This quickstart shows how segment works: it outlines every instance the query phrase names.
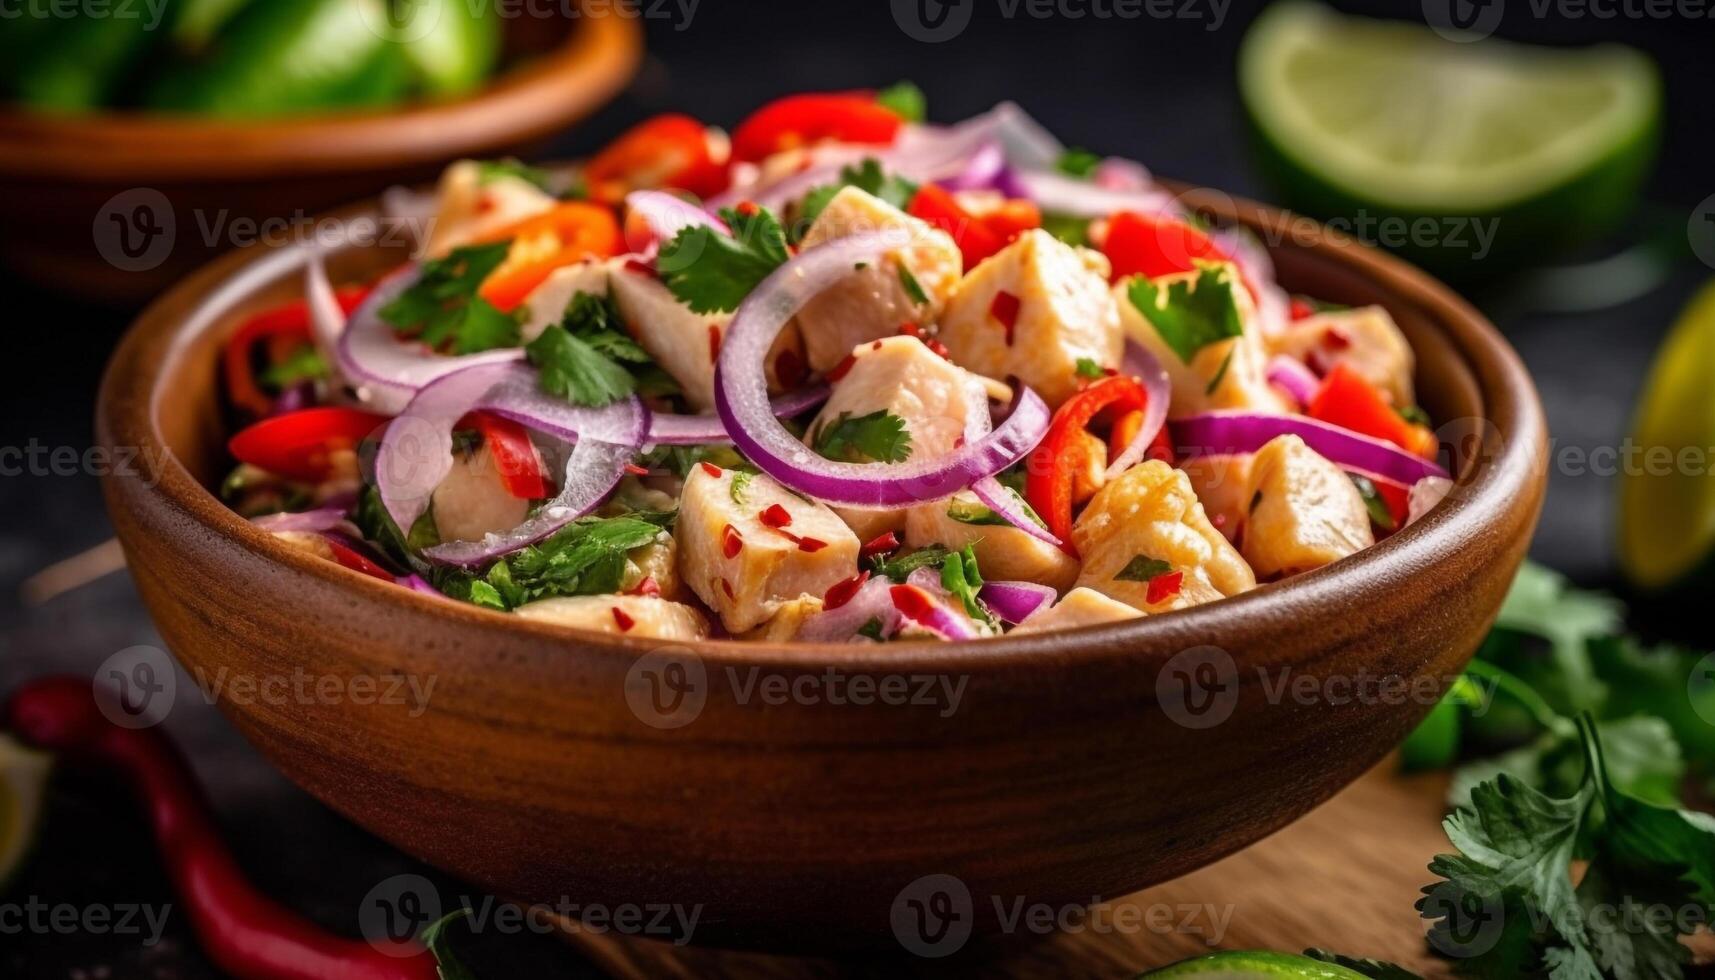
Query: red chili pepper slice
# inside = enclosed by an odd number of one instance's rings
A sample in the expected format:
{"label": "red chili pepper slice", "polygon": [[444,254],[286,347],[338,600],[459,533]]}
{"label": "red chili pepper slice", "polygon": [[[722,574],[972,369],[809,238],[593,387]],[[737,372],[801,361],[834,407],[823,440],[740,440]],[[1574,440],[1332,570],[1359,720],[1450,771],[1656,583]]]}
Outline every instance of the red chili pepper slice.
{"label": "red chili pepper slice", "polygon": [[317,407],[292,412],[261,420],[243,429],[228,441],[228,450],[234,458],[285,478],[310,483],[319,482],[331,476],[334,453],[352,449],[390,420],[384,415],[346,407]]}
{"label": "red chili pepper slice", "polygon": [[608,258],[625,251],[622,232],[611,208],[585,201],[567,201],[541,214],[532,215],[482,237],[487,242],[513,239],[512,250],[507,260],[491,273],[479,289],[479,294],[504,313],[513,310],[556,269],[590,258]]}
{"label": "red chili pepper slice", "polygon": [[594,156],[582,172],[592,198],[615,205],[631,190],[661,188],[683,190],[702,197],[711,197],[725,190],[730,182],[728,160],[716,158],[706,125],[691,116],[671,112],[648,119],[625,132]]}
{"label": "red chili pepper slice", "polygon": [[1087,464],[1087,448],[1080,436],[1097,416],[1106,413],[1123,417],[1127,412],[1141,412],[1147,407],[1148,393],[1138,381],[1123,374],[1100,379],[1074,395],[1057,410],[1045,437],[1027,459],[1025,497],[1053,534],[1062,541],[1063,550],[1076,557],[1077,553],[1071,542],[1074,474]]}
{"label": "red chili pepper slice", "polygon": [[[1102,250],[1110,260],[1113,282],[1137,273],[1151,278],[1196,270],[1196,261],[1231,262],[1232,258],[1205,233],[1188,222],[1172,217],[1145,215],[1132,212],[1118,212],[1110,218]],[[1240,278],[1254,302],[1258,295],[1257,288],[1240,272]]]}
{"label": "red chili pepper slice", "polygon": [[1016,324],[1020,309],[1020,300],[1015,294],[1003,290],[996,293],[990,304],[989,313],[1004,329],[1004,337],[1007,347],[1013,344]]}
{"label": "red chili pepper slice", "polygon": [[855,576],[836,583],[827,590],[823,597],[824,611],[837,609],[850,602],[868,579],[870,575],[869,570],[862,570]]}
{"label": "red chili pepper slice", "polygon": [[859,553],[864,556],[869,556],[891,552],[901,546],[895,531],[887,531],[862,546]]}
{"label": "red chili pepper slice", "polygon": [[908,213],[944,231],[951,236],[961,251],[965,268],[970,269],[1005,246],[1007,239],[988,225],[966,211],[948,191],[933,184],[923,184],[907,206]]}
{"label": "red chili pepper slice", "polygon": [[1432,459],[1438,449],[1437,437],[1425,427],[1408,422],[1397,413],[1383,394],[1347,364],[1337,362],[1324,379],[1307,410],[1309,417],[1392,443],[1410,452]]}
{"label": "red chili pepper slice", "polygon": [[[234,406],[256,416],[266,416],[273,408],[273,400],[262,389],[253,371],[252,360],[255,346],[265,340],[269,342],[271,359],[278,360],[294,348],[311,340],[311,318],[306,300],[298,299],[255,315],[245,322],[227,341],[223,349],[223,372],[229,399]],[[341,309],[349,315],[369,294],[369,287],[344,287],[335,293]]]}
{"label": "red chili pepper slice", "polygon": [[1294,321],[1305,319],[1315,314],[1316,309],[1310,302],[1295,296],[1290,299],[1289,313],[1290,319]]}
{"label": "red chili pepper slice", "polygon": [[742,551],[743,545],[742,535],[730,524],[723,526],[722,535],[722,552],[724,557],[729,560],[734,558]]}
{"label": "red chili pepper slice", "polygon": [[396,576],[370,559],[361,552],[334,537],[324,535],[335,562],[342,566],[391,583],[396,581]]}
{"label": "red chili pepper slice", "polygon": [[1167,600],[1177,595],[1181,590],[1183,575],[1183,571],[1173,571],[1157,575],[1147,581],[1146,601],[1153,605]]}
{"label": "red chili pepper slice", "polygon": [[736,160],[754,162],[778,152],[806,147],[825,140],[872,145],[891,145],[903,124],[900,116],[875,101],[872,93],[814,93],[786,96],[767,104],[748,117],[732,133],[732,153]]}
{"label": "red chili pepper slice", "polygon": [[783,505],[776,503],[769,506],[759,513],[759,519],[765,526],[777,529],[789,526],[792,522],[792,516]]}
{"label": "red chili pepper slice", "polygon": [[631,630],[635,624],[635,619],[628,614],[618,606],[613,606],[610,610],[617,626],[623,632],[627,632]]}
{"label": "red chili pepper slice", "polygon": [[461,421],[461,425],[468,425],[480,434],[489,450],[504,487],[510,495],[518,499],[537,500],[553,496],[535,449],[524,426],[512,420],[485,412],[474,412]]}

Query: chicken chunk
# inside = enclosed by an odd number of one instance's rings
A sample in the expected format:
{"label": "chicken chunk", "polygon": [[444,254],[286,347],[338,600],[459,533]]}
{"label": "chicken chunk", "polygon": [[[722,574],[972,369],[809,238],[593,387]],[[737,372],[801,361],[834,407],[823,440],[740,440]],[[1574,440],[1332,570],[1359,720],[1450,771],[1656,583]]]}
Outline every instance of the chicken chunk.
{"label": "chicken chunk", "polygon": [[714,366],[724,332],[731,317],[731,313],[697,314],[684,304],[656,277],[621,267],[611,274],[610,287],[615,304],[631,335],[678,383],[690,405],[699,410],[711,409],[714,403]]}
{"label": "chicken chunk", "polygon": [[628,563],[622,585],[622,591],[633,591],[643,586],[646,581],[653,581],[656,594],[661,598],[677,601],[686,598],[678,570],[676,540],[669,535],[664,534],[656,541],[632,550],[627,557]]}
{"label": "chicken chunk", "polygon": [[1316,568],[1374,544],[1370,521],[1362,496],[1346,473],[1310,448],[1296,435],[1280,435],[1266,444],[1254,455],[1248,489],[1248,513],[1241,551],[1259,576],[1290,574]]}
{"label": "chicken chunk", "polygon": [[787,642],[796,638],[799,631],[807,620],[823,611],[824,603],[821,597],[810,595],[802,595],[796,599],[785,601],[766,623],[744,634],[741,638],[748,640],[761,640],[771,642]]}
{"label": "chicken chunk", "polygon": [[[958,282],[962,267],[962,256],[949,235],[855,187],[846,186],[834,196],[806,231],[800,247],[807,249],[834,239],[862,233],[884,233],[899,246],[883,261],[855,271],[807,303],[796,316],[810,368],[821,373],[833,369],[856,345],[895,334],[904,323],[926,324],[936,320]],[[921,290],[923,303],[913,296],[909,281]]]}
{"label": "chicken chunk", "polygon": [[[911,549],[938,545],[956,551],[971,543],[984,577],[993,580],[1019,580],[1041,583],[1062,591],[1069,589],[1079,573],[1079,562],[1058,548],[1000,521],[972,492],[962,492],[947,499],[910,508],[905,521],[905,542]],[[985,523],[970,523],[974,519]]]}
{"label": "chicken chunk", "polygon": [[1011,630],[1013,635],[1052,631],[1119,621],[1140,617],[1143,613],[1133,607],[1085,586],[1073,589],[1051,607],[1040,609]]}
{"label": "chicken chunk", "polygon": [[611,261],[586,261],[558,268],[526,296],[519,308],[524,318],[521,324],[521,338],[527,343],[537,338],[548,326],[559,324],[577,294],[584,293],[603,298],[609,293],[609,274],[618,264]]}
{"label": "chicken chunk", "polygon": [[1042,230],[1032,230],[979,264],[964,277],[943,315],[939,335],[958,363],[978,373],[995,377],[1017,376],[1055,408],[1079,388],[1078,361],[1089,360],[1101,367],[1118,367],[1124,349],[1118,310],[1107,286],[1107,262],[1100,254],[1072,248]]}
{"label": "chicken chunk", "polygon": [[439,258],[457,248],[532,215],[548,210],[556,204],[556,199],[527,180],[511,175],[485,176],[482,166],[475,161],[456,162],[445,170],[437,189],[437,213],[427,234],[423,252],[425,258]]}
{"label": "chicken chunk", "polygon": [[[1204,344],[1186,363],[1152,323],[1133,303],[1129,291],[1136,277],[1125,278],[1112,289],[1126,335],[1149,351],[1168,373],[1172,388],[1169,417],[1180,418],[1217,409],[1240,409],[1276,413],[1286,412],[1288,406],[1266,381],[1267,352],[1261,339],[1261,329],[1249,293],[1237,284],[1240,278],[1234,273],[1232,291],[1243,332],[1239,336]],[[1197,272],[1160,276],[1154,280],[1164,300],[1174,282],[1197,282]]]}
{"label": "chicken chunk", "polygon": [[855,574],[860,541],[828,507],[793,494],[764,474],[748,475],[700,463],[692,469],[684,485],[675,533],[682,580],[709,606],[717,612],[729,633],[740,633],[767,621],[787,602],[803,595],[822,596],[832,585]]}
{"label": "chicken chunk", "polygon": [[1249,497],[1252,455],[1248,454],[1194,456],[1179,463],[1212,524],[1230,541],[1238,542],[1244,524]]}
{"label": "chicken chunk", "polygon": [[701,640],[708,637],[710,628],[705,616],[693,606],[656,597],[633,595],[598,595],[547,598],[519,606],[513,614],[526,619],[605,633],[679,641]]}
{"label": "chicken chunk", "polygon": [[469,453],[459,453],[450,470],[432,493],[432,510],[436,527],[443,542],[481,540],[486,534],[506,532],[522,523],[528,514],[529,501],[513,496],[507,488],[490,452],[485,447]]}
{"label": "chicken chunk", "polygon": [[1415,361],[1412,349],[1388,312],[1378,305],[1347,310],[1322,312],[1292,323],[1268,341],[1271,351],[1297,357],[1319,374],[1326,374],[1335,364],[1344,363],[1392,398],[1396,408],[1414,405],[1413,377]]}
{"label": "chicken chunk", "polygon": [[[1100,490],[1074,525],[1073,540],[1085,562],[1076,582],[1150,614],[1182,608],[1245,592],[1256,585],[1254,574],[1241,556],[1210,523],[1185,474],[1163,462],[1151,459],[1130,469]],[[1158,575],[1180,575],[1176,589],[1168,578],[1155,586],[1156,601],[1150,601],[1152,579]]]}
{"label": "chicken chunk", "polygon": [[[815,447],[820,437],[843,420],[885,411],[901,419],[909,439],[909,459],[933,458],[953,451],[964,432],[976,380],[970,373],[934,353],[917,338],[897,335],[859,345],[851,354],[852,364],[834,385],[832,394],[808,428],[805,443]],[[905,510],[835,509],[862,542],[905,525]]]}

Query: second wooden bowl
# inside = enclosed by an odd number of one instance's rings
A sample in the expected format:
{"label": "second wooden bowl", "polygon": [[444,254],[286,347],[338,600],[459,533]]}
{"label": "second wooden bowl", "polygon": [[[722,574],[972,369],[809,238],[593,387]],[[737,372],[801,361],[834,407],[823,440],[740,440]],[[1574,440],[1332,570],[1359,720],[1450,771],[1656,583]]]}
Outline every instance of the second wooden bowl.
{"label": "second wooden bowl", "polygon": [[[692,941],[782,949],[876,946],[938,952],[962,935],[1000,932],[1017,903],[1080,904],[1172,878],[1256,841],[1315,807],[1380,759],[1413,728],[1481,641],[1525,552],[1544,491],[1545,427],[1536,394],[1516,355],[1471,307],[1416,270],[1333,234],[1289,235],[1283,214],[1218,196],[1209,209],[1281,243],[1273,254],[1287,288],[1346,303],[1387,305],[1419,352],[1419,392],[1458,453],[1459,488],[1430,515],[1370,550],[1309,574],[1192,610],[1102,627],[965,644],[790,646],[713,642],[673,647],[546,626],[392,587],[289,549],[227,510],[207,488],[225,465],[215,377],[219,340],[248,312],[297,292],[302,255],[263,250],[227,257],[178,287],[141,316],[111,362],[98,407],[100,442],[163,461],[155,473],[106,480],[107,502],[139,589],[176,657],[199,677],[310,677],[334,696],[219,702],[241,731],[298,784],[403,850],[500,894],[534,902],[677,907],[698,917]],[[376,704],[341,695],[368,677],[413,682],[430,696]],[[370,250],[339,255],[335,276],[365,276],[402,256]]]}

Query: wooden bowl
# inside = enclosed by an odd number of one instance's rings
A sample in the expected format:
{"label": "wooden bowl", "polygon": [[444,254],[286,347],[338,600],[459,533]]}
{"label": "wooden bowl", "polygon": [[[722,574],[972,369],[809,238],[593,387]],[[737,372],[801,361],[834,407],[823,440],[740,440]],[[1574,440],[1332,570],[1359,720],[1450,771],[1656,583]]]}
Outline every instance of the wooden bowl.
{"label": "wooden bowl", "polygon": [[553,17],[515,17],[506,21],[507,69],[483,90],[457,101],[409,104],[401,108],[249,122],[124,112],[62,118],[0,107],[0,260],[31,279],[61,290],[121,303],[141,303],[221,252],[261,235],[305,234],[304,219],[398,183],[430,179],[452,159],[526,153],[604,104],[627,84],[641,59],[642,31],[637,17],[614,14],[615,5],[586,0],[587,14],[555,3]]}
{"label": "wooden bowl", "polygon": [[[949,908],[923,893],[950,874],[969,891],[952,906],[977,933],[995,933],[1014,902],[1087,903],[1174,877],[1244,847],[1306,813],[1377,762],[1413,728],[1481,641],[1525,552],[1544,491],[1546,434],[1537,395],[1517,356],[1480,315],[1434,280],[1377,252],[1324,231],[1273,250],[1284,285],[1336,301],[1386,304],[1417,348],[1422,400],[1460,449],[1457,490],[1433,513],[1373,548],[1310,574],[1191,610],[1097,628],[977,642],[796,646],[715,642],[671,646],[541,625],[393,587],[287,548],[226,509],[207,488],[225,466],[215,384],[218,343],[245,313],[295,293],[301,256],[275,251],[228,255],[144,312],[111,360],[97,411],[100,443],[167,459],[155,475],[107,479],[106,500],[138,586],[169,646],[197,677],[307,676],[342,691],[354,677],[403,677],[434,685],[426,704],[357,704],[340,697],[220,704],[238,727],[291,778],[331,806],[409,853],[503,895],[534,901],[698,907],[697,943],[792,949],[892,945],[920,911]],[[1266,235],[1285,233],[1287,215],[1215,195],[1211,210]],[[339,256],[335,278],[366,275],[401,257],[370,251]]]}

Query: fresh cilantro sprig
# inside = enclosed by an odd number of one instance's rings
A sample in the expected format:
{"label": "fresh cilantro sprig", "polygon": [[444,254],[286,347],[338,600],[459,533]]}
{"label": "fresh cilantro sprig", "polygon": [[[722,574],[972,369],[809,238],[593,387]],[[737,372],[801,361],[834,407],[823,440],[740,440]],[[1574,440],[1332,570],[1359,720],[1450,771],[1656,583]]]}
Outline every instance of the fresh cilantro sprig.
{"label": "fresh cilantro sprig", "polygon": [[896,557],[890,557],[883,555],[872,556],[868,559],[873,573],[899,583],[904,583],[911,573],[919,569],[939,567],[948,557],[950,553],[947,549],[937,546],[931,546]]}
{"label": "fresh cilantro sprig", "polygon": [[1169,562],[1138,553],[1123,568],[1114,575],[1114,580],[1125,581],[1147,582],[1161,575],[1169,573],[1173,570]]}
{"label": "fresh cilantro sprig", "polygon": [[1188,363],[1204,346],[1242,335],[1242,323],[1234,293],[1235,286],[1230,265],[1198,262],[1197,276],[1192,280],[1176,280],[1163,289],[1147,276],[1136,276],[1128,288],[1128,299],[1151,324],[1182,362]]}
{"label": "fresh cilantro sprig", "polygon": [[618,593],[625,586],[630,552],[656,541],[673,523],[676,513],[637,512],[620,516],[580,518],[537,545],[526,547],[497,561],[480,577],[450,569],[441,572],[434,585],[452,597],[506,611],[528,602],[551,597]]}
{"label": "fresh cilantro sprig", "polygon": [[869,461],[895,463],[908,459],[912,452],[911,437],[903,418],[882,409],[860,416],[842,413],[832,422],[824,423],[815,434],[812,441],[814,450],[826,458],[849,462]]}
{"label": "fresh cilantro sprig", "polygon": [[906,209],[917,192],[920,185],[904,178],[885,174],[877,158],[867,157],[857,165],[842,167],[838,182],[814,187],[805,195],[798,209],[798,217],[794,227],[793,241],[799,240],[839,191],[848,186],[856,187],[901,210]]}
{"label": "fresh cilantro sprig", "polygon": [[1084,179],[1091,177],[1102,159],[1099,155],[1082,148],[1072,147],[1063,151],[1057,160],[1055,166],[1060,172],[1073,177]]}
{"label": "fresh cilantro sprig", "polygon": [[267,367],[258,378],[262,383],[277,391],[288,389],[304,382],[325,379],[330,375],[326,361],[315,347],[307,345],[298,348],[283,359]]}
{"label": "fresh cilantro sprig", "polygon": [[742,210],[724,208],[719,214],[731,229],[731,236],[705,225],[682,229],[659,253],[657,268],[669,290],[696,313],[707,314],[736,310],[743,298],[789,258],[786,235],[777,217],[767,208],[755,207]]}
{"label": "fresh cilantro sprig", "polygon": [[906,122],[921,123],[926,117],[926,97],[920,88],[910,81],[901,81],[876,92],[876,102],[896,115]]}
{"label": "fresh cilantro sprig", "polygon": [[610,299],[580,292],[570,302],[560,324],[550,326],[525,347],[526,357],[539,369],[539,382],[543,390],[582,407],[604,406],[640,390],[649,395],[663,392],[659,378],[664,374],[649,354],[630,337]]}
{"label": "fresh cilantro sprig", "polygon": [[517,316],[502,312],[477,293],[482,282],[506,260],[511,240],[454,249],[448,256],[424,263],[418,280],[380,310],[378,315],[399,334],[420,341],[436,349],[459,355],[518,345],[520,339],[520,325]]}
{"label": "fresh cilantro sprig", "polygon": [[1096,380],[1106,376],[1106,372],[1100,363],[1093,359],[1085,357],[1079,357],[1075,363],[1075,372],[1078,377],[1087,379]]}
{"label": "fresh cilantro sprig", "polygon": [[941,566],[941,583],[943,588],[960,601],[968,615],[992,627],[998,628],[999,623],[977,596],[984,583],[974,551],[974,544],[967,544],[961,551],[947,555]]}

